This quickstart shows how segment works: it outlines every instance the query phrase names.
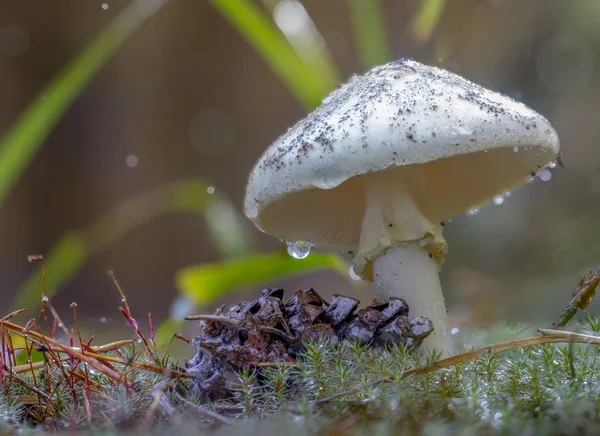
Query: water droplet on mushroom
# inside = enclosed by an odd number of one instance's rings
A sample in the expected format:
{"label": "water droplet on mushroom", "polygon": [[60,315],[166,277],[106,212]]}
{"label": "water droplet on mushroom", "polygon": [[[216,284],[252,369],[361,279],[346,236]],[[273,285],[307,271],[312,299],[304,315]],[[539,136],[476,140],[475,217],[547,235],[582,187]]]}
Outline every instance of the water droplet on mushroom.
{"label": "water droplet on mushroom", "polygon": [[556,160],[554,160],[550,162],[548,166],[551,168],[555,168],[557,167],[557,163]]}
{"label": "water droplet on mushroom", "polygon": [[493,202],[494,204],[499,205],[503,204],[505,199],[504,198],[502,195],[496,195],[495,197],[494,195]]}
{"label": "water droplet on mushroom", "polygon": [[361,280],[361,277],[356,274],[353,268],[353,266],[350,266],[349,271],[349,275],[352,280],[357,280],[355,281]]}
{"label": "water droplet on mushroom", "polygon": [[519,152],[519,147],[515,146],[513,149],[513,150],[515,153]]}
{"label": "water droplet on mushroom", "polygon": [[502,194],[504,198],[510,197],[512,193],[510,192],[512,191],[507,191]]}
{"label": "water droplet on mushroom", "polygon": [[470,208],[467,212],[468,217],[469,216],[473,216],[477,215],[480,211],[480,208],[478,207],[472,207],[474,208]]}
{"label": "water droplet on mushroom", "polygon": [[542,181],[546,182],[552,179],[552,173],[547,169],[542,169],[538,175],[538,176]]}
{"label": "water droplet on mushroom", "polygon": [[296,259],[303,259],[307,257],[310,253],[311,249],[313,245],[311,243],[304,241],[298,241],[294,242],[287,242],[287,251],[289,255]]}

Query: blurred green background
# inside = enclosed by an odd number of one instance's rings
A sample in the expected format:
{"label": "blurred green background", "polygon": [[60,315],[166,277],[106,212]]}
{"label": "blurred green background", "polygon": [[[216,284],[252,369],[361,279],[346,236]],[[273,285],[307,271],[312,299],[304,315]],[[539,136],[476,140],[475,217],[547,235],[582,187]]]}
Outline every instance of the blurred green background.
{"label": "blurred green background", "polygon": [[[135,316],[142,320],[149,311],[157,323],[193,310],[207,311],[222,301],[236,301],[263,287],[284,287],[288,293],[310,287],[327,296],[340,291],[368,302],[373,297],[370,284],[349,279],[346,260],[318,251],[302,261],[288,258],[280,241],[258,232],[240,211],[248,172],[269,143],[312,108],[341,81],[372,66],[405,56],[436,65],[519,99],[548,117],[560,135],[566,170],[550,169],[506,198],[501,205],[492,204],[473,216],[456,217],[444,230],[450,248],[442,276],[453,326],[486,326],[497,320],[545,322],[554,318],[568,300],[580,274],[600,262],[600,131],[599,112],[600,1],[594,0],[304,0],[105,0],[2,0],[0,10],[0,315],[14,307],[39,305],[39,266],[26,263],[27,254],[43,253],[47,260],[47,286],[56,308],[68,318],[70,301],[78,301],[78,317],[92,334],[128,328],[115,307],[121,302],[105,272],[115,270]],[[165,333],[182,328],[175,323]]]}

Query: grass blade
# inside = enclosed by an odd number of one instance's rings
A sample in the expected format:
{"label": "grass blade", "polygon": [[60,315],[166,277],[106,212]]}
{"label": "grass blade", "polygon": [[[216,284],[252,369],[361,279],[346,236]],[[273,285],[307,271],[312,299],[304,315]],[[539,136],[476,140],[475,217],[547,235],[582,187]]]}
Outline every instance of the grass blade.
{"label": "grass blade", "polygon": [[412,20],[410,25],[410,29],[413,39],[417,42],[423,44],[427,43],[430,39],[438,24],[446,4],[446,0],[421,0],[419,8]]}
{"label": "grass blade", "polygon": [[[329,85],[332,90],[340,80],[336,65],[333,61],[325,40],[317,28],[314,22],[300,1],[296,0],[262,0],[273,16],[275,23],[289,42],[303,62],[319,77],[326,78],[331,82]],[[288,23],[291,21],[295,22],[291,29]]]}
{"label": "grass blade", "polygon": [[273,23],[260,9],[248,0],[211,0],[212,4],[218,9],[263,58],[288,87],[298,101],[302,103],[309,111],[319,105],[324,97],[337,85],[338,80],[331,72],[320,75],[303,61],[298,54]]}
{"label": "grass blade", "polygon": [[135,0],[122,12],[69,64],[33,99],[3,136],[0,142],[0,206],[18,178],[28,165],[43,142],[73,102],[82,91],[95,74],[141,24],[167,2],[167,0]]}
{"label": "grass blade", "polygon": [[357,45],[362,64],[367,69],[384,63],[389,61],[391,57],[390,50],[385,33],[385,24],[379,0],[349,0],[348,5]]}

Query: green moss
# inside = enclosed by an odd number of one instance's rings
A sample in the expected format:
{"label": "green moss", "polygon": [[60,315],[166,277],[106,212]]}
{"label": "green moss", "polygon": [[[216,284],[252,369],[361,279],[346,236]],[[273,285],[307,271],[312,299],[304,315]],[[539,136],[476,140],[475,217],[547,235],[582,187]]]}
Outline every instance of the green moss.
{"label": "green moss", "polygon": [[[595,345],[547,344],[490,355],[422,375],[403,377],[404,370],[422,366],[437,360],[435,355],[418,356],[400,346],[383,351],[356,344],[332,345],[314,342],[307,344],[298,366],[284,365],[244,370],[230,381],[231,397],[215,402],[192,394],[192,381],[188,379],[172,380],[158,374],[130,367],[122,372],[128,383],[119,385],[104,375],[90,372],[88,382],[66,377],[72,368],[70,361],[65,361],[62,369],[54,367],[45,375],[42,371],[21,376],[24,381],[46,392],[53,392],[50,403],[20,405],[23,399],[35,397],[29,389],[6,378],[0,402],[0,428],[11,429],[39,426],[47,430],[100,429],[111,432],[144,428],[162,431],[176,427],[184,434],[210,432],[212,420],[180,401],[179,395],[205,410],[211,410],[243,424],[240,428],[222,426],[219,432],[240,434],[263,433],[309,434],[329,430],[352,434],[369,433],[438,434],[568,434],[600,430],[600,349]],[[461,332],[462,339],[473,346],[488,343],[488,337],[524,335],[529,329],[514,327],[482,332]],[[597,319],[590,319],[580,327],[583,332],[595,334],[600,324]],[[176,365],[168,356],[160,356],[163,367],[175,369]],[[127,358],[144,359],[131,347],[124,353]]]}

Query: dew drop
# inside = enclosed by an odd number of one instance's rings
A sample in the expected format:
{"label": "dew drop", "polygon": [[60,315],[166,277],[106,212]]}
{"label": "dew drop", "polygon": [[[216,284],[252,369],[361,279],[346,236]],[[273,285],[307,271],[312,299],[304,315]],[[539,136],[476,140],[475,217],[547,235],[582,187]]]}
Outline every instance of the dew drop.
{"label": "dew drop", "polygon": [[361,280],[361,277],[358,275],[356,273],[353,268],[353,266],[350,266],[349,271],[349,275],[352,280],[356,280],[357,281]]}
{"label": "dew drop", "polygon": [[473,216],[477,215],[480,211],[480,208],[478,207],[472,207],[474,208],[470,208],[467,212],[468,217],[469,216]]}
{"label": "dew drop", "polygon": [[550,181],[552,177],[552,173],[547,169],[542,169],[538,175],[539,179],[545,182]]}
{"label": "dew drop", "polygon": [[460,330],[457,328],[452,328],[451,330],[451,334],[454,336],[458,334]]}
{"label": "dew drop", "polygon": [[297,241],[295,242],[287,242],[287,250],[288,254],[294,258],[299,259],[303,259],[307,257],[310,253],[311,249],[313,245],[308,242],[304,241]]}
{"label": "dew drop", "polygon": [[513,150],[515,153],[519,152],[519,147],[515,146],[513,149]]}
{"label": "dew drop", "polygon": [[43,296],[45,297],[42,297],[41,301],[43,302],[41,303],[46,303],[50,300],[49,299],[47,296]]}
{"label": "dew drop", "polygon": [[100,319],[100,323],[104,323],[103,324],[107,322],[107,318],[105,317],[101,317]]}
{"label": "dew drop", "polygon": [[73,302],[70,304],[70,308],[74,308],[73,309],[77,307],[79,305],[75,302]]}
{"label": "dew drop", "polygon": [[504,198],[505,197],[506,198],[511,196],[511,192],[509,191],[507,191],[502,194]]}
{"label": "dew drop", "polygon": [[551,161],[548,166],[551,168],[555,168],[557,167],[557,163],[555,159],[554,161]]}
{"label": "dew drop", "polygon": [[108,10],[109,6],[109,4],[107,3],[103,3],[101,6],[103,10]]}
{"label": "dew drop", "polygon": [[495,197],[494,195],[493,202],[494,204],[499,205],[503,204],[505,199],[504,198],[502,195],[496,195]]}
{"label": "dew drop", "polygon": [[58,323],[57,325],[60,329],[61,327],[62,329],[63,325],[62,323]]}
{"label": "dew drop", "polygon": [[209,186],[207,189],[207,193],[210,195],[214,194],[215,190],[216,189],[212,186]]}

